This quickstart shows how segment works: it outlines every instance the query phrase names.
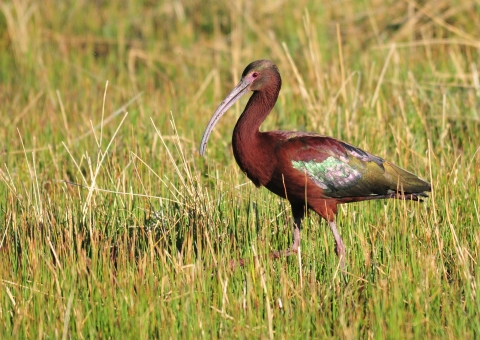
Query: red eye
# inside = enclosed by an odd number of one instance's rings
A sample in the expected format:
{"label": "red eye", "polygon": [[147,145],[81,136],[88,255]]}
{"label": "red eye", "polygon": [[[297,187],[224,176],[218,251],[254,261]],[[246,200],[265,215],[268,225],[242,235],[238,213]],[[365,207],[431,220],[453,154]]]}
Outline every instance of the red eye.
{"label": "red eye", "polygon": [[258,77],[258,73],[257,72],[253,72],[255,73],[252,73],[252,77],[254,78],[257,78]]}

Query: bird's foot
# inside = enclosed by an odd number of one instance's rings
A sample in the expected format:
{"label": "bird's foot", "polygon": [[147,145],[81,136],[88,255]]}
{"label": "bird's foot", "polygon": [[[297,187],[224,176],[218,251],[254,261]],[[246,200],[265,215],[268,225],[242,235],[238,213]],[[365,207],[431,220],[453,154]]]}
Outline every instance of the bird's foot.
{"label": "bird's foot", "polygon": [[[274,251],[270,253],[270,257],[273,259],[279,259],[283,257],[287,257],[293,255],[297,255],[298,253],[299,248],[294,245],[293,246],[288,248],[284,250]],[[237,260],[231,260],[230,263],[230,268],[234,270],[237,267],[243,267],[247,264],[248,260],[241,258]],[[257,256],[253,256],[253,262],[256,263],[258,262]]]}
{"label": "bird's foot", "polygon": [[[241,258],[236,260],[235,259],[230,261],[230,269],[234,270],[238,267],[240,267],[242,268],[249,264],[251,262],[247,259]],[[254,264],[256,265],[258,263],[258,259],[256,255],[252,259]]]}
{"label": "bird's foot", "polygon": [[278,259],[282,257],[287,257],[293,255],[297,255],[298,253],[298,248],[294,247],[291,247],[284,250],[276,251],[272,252],[270,255],[272,259]]}
{"label": "bird's foot", "polygon": [[230,267],[233,271],[237,266],[241,267],[244,267],[245,263],[245,260],[242,258],[241,258],[237,260],[231,260],[230,263]]}
{"label": "bird's foot", "polygon": [[339,270],[341,271],[345,271],[346,267],[346,248],[342,241],[341,241],[337,243],[336,242],[336,247],[335,252],[339,259]]}

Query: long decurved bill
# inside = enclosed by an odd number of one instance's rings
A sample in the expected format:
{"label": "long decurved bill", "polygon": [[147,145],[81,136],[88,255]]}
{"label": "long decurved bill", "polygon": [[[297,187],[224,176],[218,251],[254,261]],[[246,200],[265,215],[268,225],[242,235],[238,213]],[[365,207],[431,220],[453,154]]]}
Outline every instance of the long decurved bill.
{"label": "long decurved bill", "polygon": [[214,127],[224,113],[241,97],[247,92],[248,92],[250,83],[247,82],[242,79],[238,84],[231,92],[222,102],[216,110],[210,120],[205,130],[200,146],[200,155],[204,156],[208,139]]}

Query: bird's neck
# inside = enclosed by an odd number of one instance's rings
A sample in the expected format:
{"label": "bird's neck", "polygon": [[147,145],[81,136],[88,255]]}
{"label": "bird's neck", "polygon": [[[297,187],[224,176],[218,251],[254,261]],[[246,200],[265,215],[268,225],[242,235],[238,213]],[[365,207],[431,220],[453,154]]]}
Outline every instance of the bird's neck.
{"label": "bird's neck", "polygon": [[268,86],[264,86],[261,91],[254,91],[247,104],[243,112],[239,118],[233,132],[233,143],[240,142],[241,145],[248,144],[251,139],[259,138],[258,137],[260,133],[259,129],[261,125],[273,108],[277,100],[281,86],[281,79],[279,75],[271,78]]}
{"label": "bird's neck", "polygon": [[274,106],[275,102],[271,103],[269,101],[263,93],[259,92],[254,92],[250,98],[243,112],[239,118],[235,127],[234,131],[234,135],[245,135],[251,137],[251,135],[259,132],[259,128],[270,112]]}
{"label": "bird's neck", "polygon": [[256,185],[264,184],[265,179],[258,178],[261,165],[262,162],[268,162],[273,153],[273,145],[267,141],[259,130],[259,128],[274,106],[279,94],[281,83],[278,82],[261,91],[255,91],[250,98],[246,106],[235,127],[232,138],[232,145],[235,158],[240,167]]}

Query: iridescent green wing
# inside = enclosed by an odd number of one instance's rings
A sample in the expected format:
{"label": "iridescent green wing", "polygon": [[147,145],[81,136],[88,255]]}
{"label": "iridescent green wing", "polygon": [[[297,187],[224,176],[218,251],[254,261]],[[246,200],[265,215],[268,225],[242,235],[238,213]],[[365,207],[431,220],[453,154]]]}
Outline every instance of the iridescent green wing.
{"label": "iridescent green wing", "polygon": [[362,178],[362,170],[340,159],[333,156],[329,156],[324,159],[298,160],[292,160],[292,166],[296,169],[305,173],[321,188],[326,192],[336,192],[350,188]]}
{"label": "iridescent green wing", "polygon": [[306,174],[317,186],[321,188],[325,196],[330,197],[336,197],[365,196],[382,194],[386,194],[390,188],[390,184],[386,180],[384,176],[385,170],[383,166],[384,160],[357,148],[329,137],[313,136],[303,136],[290,141],[297,145],[289,148],[295,152],[290,152],[290,161],[293,168]]}
{"label": "iridescent green wing", "polygon": [[365,197],[373,195],[384,195],[399,191],[407,193],[416,193],[430,190],[430,185],[413,174],[361,149],[329,137],[306,135],[304,136],[297,136],[288,142],[292,144],[289,149],[288,155],[293,168],[304,173],[318,186],[322,189],[325,196],[330,197]]}

